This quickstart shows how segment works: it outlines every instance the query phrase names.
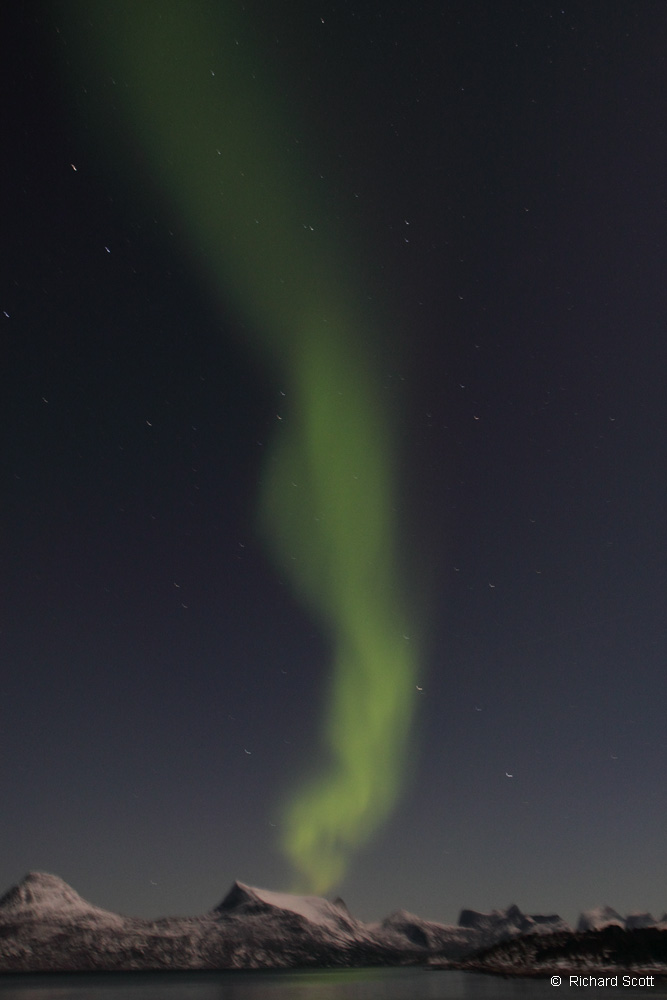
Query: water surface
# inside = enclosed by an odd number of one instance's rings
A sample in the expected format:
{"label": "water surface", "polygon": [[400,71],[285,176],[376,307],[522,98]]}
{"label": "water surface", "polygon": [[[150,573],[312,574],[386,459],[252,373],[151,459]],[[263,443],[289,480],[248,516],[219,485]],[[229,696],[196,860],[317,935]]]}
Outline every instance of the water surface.
{"label": "water surface", "polygon": [[261,1000],[380,1000],[546,1000],[574,1000],[583,996],[619,1000],[640,996],[663,1000],[667,997],[667,981],[658,979],[654,988],[612,987],[569,987],[567,976],[560,987],[551,986],[550,979],[509,979],[450,971],[427,971],[420,969],[344,969],[346,970],[217,972],[187,973],[119,973],[105,974],[0,976],[0,997],[4,1000]]}

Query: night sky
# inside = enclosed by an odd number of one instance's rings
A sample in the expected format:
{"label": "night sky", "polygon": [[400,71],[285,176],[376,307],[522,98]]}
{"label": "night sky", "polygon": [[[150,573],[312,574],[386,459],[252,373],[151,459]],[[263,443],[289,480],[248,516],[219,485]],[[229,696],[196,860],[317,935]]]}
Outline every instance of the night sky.
{"label": "night sky", "polygon": [[[272,86],[284,155],[318,183],[322,220],[336,230],[336,288],[358,287],[382,334],[372,343],[370,380],[384,404],[398,474],[394,510],[402,579],[413,615],[409,641],[418,649],[417,712],[405,752],[409,762],[400,802],[333,889],[361,919],[375,919],[400,906],[435,920],[454,921],[462,906],[559,913],[568,920],[597,903],[662,915],[667,908],[663,869],[667,821],[665,464],[667,339],[667,9],[662,0],[402,3],[376,0],[228,0],[245,30],[239,42]],[[3,30],[2,233],[3,515],[0,746],[0,892],[34,869],[57,873],[97,906],[143,916],[204,912],[220,900],[234,879],[276,890],[290,889],[292,872],[280,848],[281,803],[319,747],[331,667],[330,635],[275,563],[257,526],[257,501],[279,425],[291,419],[289,388],[258,355],[231,286],[214,284],[178,207],[166,196],[114,93],[128,85],[93,52],[79,59],[75,11],[56,4],[16,3]],[[113,3],[90,7],[90,17],[113,22]],[[212,54],[228,43],[211,35]]]}

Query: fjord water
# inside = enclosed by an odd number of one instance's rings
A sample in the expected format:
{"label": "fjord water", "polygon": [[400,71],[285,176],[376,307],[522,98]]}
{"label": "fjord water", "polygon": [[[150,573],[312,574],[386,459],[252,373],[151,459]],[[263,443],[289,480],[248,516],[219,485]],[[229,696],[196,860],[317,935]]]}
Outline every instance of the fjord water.
{"label": "fjord water", "polygon": [[28,975],[0,977],[0,997],[4,1000],[544,1000],[563,1000],[582,995],[611,999],[620,992],[623,998],[642,996],[663,1000],[667,995],[667,982],[659,979],[652,988],[615,987],[570,987],[566,975],[561,986],[552,986],[550,979],[504,978],[451,971],[430,971],[412,969],[360,969],[264,972],[174,973],[128,973],[65,975]]}

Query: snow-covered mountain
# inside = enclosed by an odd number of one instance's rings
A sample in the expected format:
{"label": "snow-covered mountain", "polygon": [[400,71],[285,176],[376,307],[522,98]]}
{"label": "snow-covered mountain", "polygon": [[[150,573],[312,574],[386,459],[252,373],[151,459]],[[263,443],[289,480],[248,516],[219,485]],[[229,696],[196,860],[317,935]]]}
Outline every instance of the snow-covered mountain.
{"label": "snow-covered mountain", "polygon": [[490,948],[477,952],[447,966],[471,971],[520,976],[540,976],[570,974],[616,975],[622,973],[631,977],[649,974],[665,976],[667,972],[667,928],[658,926],[627,929],[615,922],[610,922],[600,928],[582,931],[559,931],[549,934],[531,934],[507,939]]}
{"label": "snow-covered mountain", "polygon": [[620,964],[659,971],[667,971],[667,920],[656,922],[650,914],[640,913],[623,917],[608,906],[582,912],[576,933],[558,916],[525,915],[517,906],[485,913],[462,909],[458,925],[443,925],[399,909],[379,923],[364,923],[351,916],[343,901],[273,892],[235,882],[220,904],[201,916],[148,920],[122,916],[91,905],[57,876],[33,871],[0,899],[0,972],[93,970],[283,968],[422,964],[445,965],[511,974],[546,974],[549,970],[620,968]]}
{"label": "snow-covered mountain", "polygon": [[241,916],[274,915],[278,912],[295,913],[311,923],[326,928],[331,931],[346,933],[357,930],[361,925],[351,917],[342,899],[331,902],[322,897],[288,894],[250,887],[239,882],[235,882],[231,889],[213,912],[222,916],[233,915]]}
{"label": "snow-covered mountain", "polygon": [[496,933],[500,936],[495,943],[485,943],[459,960],[443,963],[437,960],[431,964],[505,975],[535,976],[566,972],[577,973],[626,972],[667,975],[667,916],[658,922],[648,913],[636,913],[623,917],[610,906],[600,906],[583,912],[574,931],[558,917],[524,916],[515,906],[502,913],[478,914],[473,911],[462,911],[460,921],[461,926],[476,928],[483,934]]}
{"label": "snow-covered mountain", "polygon": [[582,932],[590,930],[599,930],[609,926],[617,926],[629,930],[650,927],[667,927],[667,913],[658,921],[649,913],[633,913],[623,917],[610,906],[599,906],[581,913],[577,926],[577,931]]}
{"label": "snow-covered mountain", "polygon": [[148,920],[121,916],[91,905],[57,876],[33,872],[0,899],[0,972],[21,971],[152,969],[208,969],[400,965],[459,959],[473,951],[519,933],[538,933],[548,924],[563,924],[558,917],[526,916],[516,907],[487,914],[462,911],[463,924],[451,926],[428,921],[400,910],[378,923],[365,923],[352,917],[341,899],[331,902],[323,898],[271,892],[235,882],[218,906],[202,916]]}
{"label": "snow-covered mountain", "polygon": [[12,887],[0,900],[0,919],[26,923],[43,921],[47,922],[55,919],[63,923],[70,923],[85,920],[113,927],[122,926],[123,918],[116,914],[91,905],[64,881],[56,876],[39,872],[31,872],[19,884]]}
{"label": "snow-covered mountain", "polygon": [[599,930],[607,926],[612,926],[625,927],[625,920],[610,906],[598,906],[581,913],[577,926],[577,931],[582,932],[593,930]]}
{"label": "snow-covered mountain", "polygon": [[545,934],[563,930],[570,931],[569,925],[557,915],[526,915],[514,904],[504,911],[492,911],[488,913],[482,913],[472,910],[462,910],[459,917],[459,926],[473,930],[479,935],[480,947],[487,947],[503,939],[525,934]]}

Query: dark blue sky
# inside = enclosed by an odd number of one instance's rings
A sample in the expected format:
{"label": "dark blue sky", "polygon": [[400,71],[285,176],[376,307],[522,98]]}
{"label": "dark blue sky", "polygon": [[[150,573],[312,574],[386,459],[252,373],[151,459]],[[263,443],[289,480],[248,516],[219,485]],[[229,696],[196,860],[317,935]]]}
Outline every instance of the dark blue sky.
{"label": "dark blue sky", "polygon": [[[427,12],[405,4],[259,1],[243,8],[286,114],[286,142],[329,177],[328,211],[359,226],[349,239],[370,249],[365,274],[380,316],[392,322],[374,360],[400,456],[399,524],[424,654],[411,776],[399,807],[337,889],[359,917],[380,917],[400,906],[435,919],[454,920],[461,906],[489,909],[510,904],[574,919],[579,909],[605,901],[619,910],[667,910],[660,869],[667,812],[665,703],[665,330],[667,14],[663,3],[447,3]],[[104,83],[72,83],[68,22],[47,4],[28,3],[13,12],[4,34],[5,106],[1,312],[4,347],[3,696],[0,711],[0,891],[34,868],[58,873],[95,904],[137,915],[201,912],[218,902],[233,879],[282,890],[291,876],[277,848],[280,796],[316,749],[330,653],[326,634],[297,602],[265,553],[255,527],[256,496],[282,390],[243,347],[243,322],[212,295],[171,209],[151,186],[150,169],[93,96]]]}

